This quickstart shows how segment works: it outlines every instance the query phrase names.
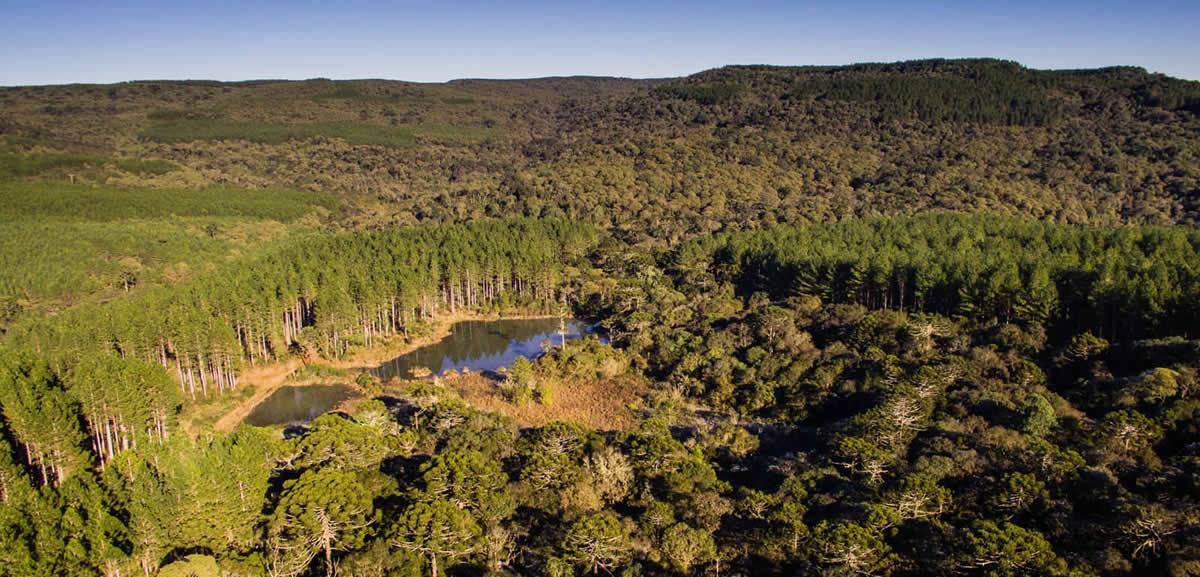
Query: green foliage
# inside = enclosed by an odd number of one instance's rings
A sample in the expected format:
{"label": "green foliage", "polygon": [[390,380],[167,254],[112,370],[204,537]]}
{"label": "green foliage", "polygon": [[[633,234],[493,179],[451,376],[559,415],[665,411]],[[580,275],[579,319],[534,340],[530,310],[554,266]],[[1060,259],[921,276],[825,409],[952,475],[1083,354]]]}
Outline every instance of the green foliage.
{"label": "green foliage", "polygon": [[943,122],[991,123],[1022,126],[1052,124],[1062,115],[1035,74],[1014,63],[995,61],[970,61],[961,63],[944,61],[928,61],[919,63],[900,63],[893,65],[866,65],[837,69],[798,80],[791,91],[793,96],[874,104],[883,122],[914,117],[930,123]]}
{"label": "green foliage", "polygon": [[1180,373],[1167,368],[1159,367],[1142,374],[1134,386],[1136,396],[1143,402],[1156,403],[1169,399],[1177,395],[1180,389],[1179,385]]}
{"label": "green foliage", "polygon": [[519,356],[514,361],[508,371],[508,377],[515,384],[528,386],[533,384],[534,380],[534,367],[531,361],[527,358],[523,356]]}
{"label": "green foliage", "polygon": [[226,227],[248,233],[246,241],[207,237],[201,229],[206,220],[188,219],[171,221],[53,222],[5,222],[0,230],[0,291],[14,307],[26,302],[27,313],[38,313],[46,299],[63,299],[68,304],[88,300],[91,295],[116,296],[137,289],[178,282],[259,242],[271,245],[277,235],[286,234],[283,230],[252,221],[220,219]]}
{"label": "green foliage", "polygon": [[556,389],[555,385],[547,380],[539,381],[534,390],[535,396],[539,404],[546,406],[554,404]]}
{"label": "green foliage", "polygon": [[459,507],[474,511],[482,517],[494,521],[504,518],[512,511],[505,511],[507,505],[502,495],[507,483],[507,476],[497,461],[477,451],[466,451],[438,455],[421,467],[424,486],[419,498],[427,500],[446,500]]}
{"label": "green foliage", "polygon": [[533,363],[523,356],[519,356],[509,368],[505,383],[505,397],[512,403],[518,406],[522,406],[533,400],[535,396],[535,388],[539,385],[535,377]]}
{"label": "green foliage", "polygon": [[79,410],[77,402],[64,389],[59,378],[48,365],[27,355],[12,354],[0,350],[0,404],[5,422],[15,441],[23,445],[27,464],[36,470],[41,484],[58,486],[90,465],[90,458],[82,448],[85,436],[78,423]]}
{"label": "green foliage", "polygon": [[[868,307],[919,310],[1006,322],[1047,323],[1061,332],[1085,330],[1127,338],[1159,334],[1174,334],[1198,322],[1194,298],[1198,282],[1194,264],[1200,256],[1200,236],[1192,230],[1148,228],[1075,228],[995,217],[938,215],[907,219],[884,219],[795,228],[781,227],[757,233],[712,237],[696,242],[700,246],[686,249],[708,251],[711,259],[730,263],[719,280],[733,281],[742,295],[769,288],[777,299],[795,294],[789,287],[820,296],[823,301],[861,304]],[[1097,347],[1080,342],[1071,348],[1092,350]],[[870,278],[859,276],[866,270],[873,271]]]}
{"label": "green foliage", "polygon": [[724,82],[712,82],[696,83],[676,82],[657,89],[662,94],[668,96],[685,100],[691,100],[703,105],[714,105],[737,97],[746,91],[744,87],[734,83]]}
{"label": "green foliage", "polygon": [[[556,273],[595,237],[592,229],[559,221],[503,221],[459,227],[396,230],[315,238],[274,252],[270,255],[183,283],[170,290],[145,291],[110,304],[75,308],[47,323],[31,323],[8,333],[16,342],[36,340],[65,357],[96,348],[131,353],[174,369],[187,383],[189,397],[207,396],[209,385],[220,391],[237,385],[232,375],[238,359],[285,357],[293,345],[310,346],[329,356],[343,356],[352,346],[369,344],[372,332],[361,327],[378,313],[389,319],[384,334],[405,331],[438,309],[453,311],[465,306],[466,294],[477,295],[496,281],[482,274],[483,269],[504,275],[506,291],[492,290],[494,301],[537,307],[553,303]],[[476,279],[476,284],[463,287],[469,294],[441,290],[466,278]],[[179,310],[179,316],[168,317],[154,311]],[[364,309],[374,311],[366,317],[359,313]]]}
{"label": "green foliage", "polygon": [[562,488],[574,482],[580,473],[580,464],[587,432],[576,426],[558,422],[540,428],[528,441],[528,445],[524,451],[524,464],[520,476],[536,490],[550,490]]}
{"label": "green foliage", "polygon": [[391,449],[389,441],[377,428],[332,414],[325,414],[312,421],[309,433],[296,439],[292,446],[295,456],[292,465],[304,469],[318,467],[354,470],[376,466],[390,455]]}
{"label": "green foliage", "polygon": [[1029,396],[1020,409],[1022,421],[1021,427],[1024,432],[1039,437],[1047,435],[1057,424],[1057,419],[1053,408],[1045,397],[1036,393]]}
{"label": "green foliage", "polygon": [[662,539],[661,549],[663,555],[675,569],[684,575],[690,575],[695,568],[713,559],[717,555],[713,539],[710,533],[702,530],[694,529],[685,524],[678,523],[665,530]]}
{"label": "green foliage", "polygon": [[348,143],[401,148],[412,146],[415,142],[413,134],[410,130],[398,127],[366,125],[347,122],[288,124],[249,122],[210,118],[197,118],[181,117],[156,123],[146,128],[142,133],[143,137],[157,142],[174,143],[201,140],[245,140],[259,143],[278,144],[291,140],[311,139],[320,137],[345,139]]}
{"label": "green foliage", "polygon": [[869,518],[870,526],[883,530],[912,521],[929,521],[949,511],[953,499],[951,491],[937,483],[934,478],[923,474],[915,474],[904,477],[897,486],[885,492],[883,502],[872,508]]}
{"label": "green foliage", "polygon": [[6,151],[0,158],[0,177],[27,177],[57,170],[76,169],[92,165],[98,165],[104,162],[103,157],[77,154],[30,154],[26,155],[14,154]]}
{"label": "green foliage", "polygon": [[965,551],[959,567],[972,573],[992,577],[1008,577],[1042,575],[1050,576],[1067,574],[1065,563],[1055,555],[1051,545],[1039,533],[1008,523],[999,524],[989,521],[983,521],[975,524],[967,534],[963,543]]}
{"label": "green foliage", "polygon": [[869,440],[859,437],[844,437],[837,443],[836,454],[842,464],[851,472],[862,476],[869,482],[873,484],[879,483],[887,471],[893,456],[885,450]]}
{"label": "green foliage", "polygon": [[393,529],[391,543],[395,546],[428,559],[433,577],[438,577],[440,562],[455,560],[470,554],[476,549],[482,531],[477,522],[464,510],[446,501],[436,500],[429,502],[420,502],[408,507]]}
{"label": "green foliage", "polygon": [[378,383],[378,379],[369,372],[364,371],[355,378],[355,382],[358,386],[366,388],[367,387],[372,387]]}
{"label": "green foliage", "polygon": [[347,370],[326,364],[312,363],[307,363],[289,375],[289,379],[295,381],[301,381],[315,379],[342,378],[348,375]]}
{"label": "green foliage", "polygon": [[36,182],[2,182],[0,188],[0,294],[10,302],[22,301],[30,312],[71,304],[97,296],[113,296],[144,287],[175,283],[233,255],[252,253],[295,231],[307,230],[311,225],[298,222],[303,216],[337,209],[337,201],[325,194],[274,189],[252,190],[230,188],[182,189],[121,189],[113,187]]}
{"label": "green foliage", "polygon": [[1045,483],[1033,476],[1023,473],[1016,472],[1008,474],[1004,480],[1000,491],[994,495],[994,505],[999,509],[1006,512],[1010,515],[1016,515],[1029,512],[1048,503],[1050,497]]}
{"label": "green foliage", "polygon": [[1161,426],[1140,412],[1133,410],[1123,410],[1112,412],[1104,416],[1100,428],[1104,432],[1106,444],[1115,452],[1119,454],[1129,455],[1145,449],[1159,438],[1163,432]]}
{"label": "green foliage", "polygon": [[133,477],[134,482],[147,484],[146,489],[130,491],[134,499],[148,499],[139,506],[150,517],[141,519],[143,524],[160,523],[169,531],[169,542],[195,547],[206,547],[214,551],[246,551],[252,549],[256,541],[259,516],[266,502],[267,485],[271,475],[273,444],[269,438],[252,431],[241,431],[236,434],[193,445],[176,437],[169,444],[147,450],[147,462],[153,472]]}
{"label": "green foliage", "polygon": [[371,124],[350,121],[286,123],[243,121],[199,116],[181,116],[158,121],[140,132],[143,138],[160,143],[184,143],[192,141],[206,141],[243,140],[256,143],[278,145],[289,141],[338,138],[350,144],[400,149],[416,147],[420,140],[453,143],[468,143],[481,141],[492,133],[486,128],[427,125],[402,126]]}
{"label": "green foliage", "polygon": [[602,571],[609,573],[616,569],[624,566],[629,560],[632,547],[631,537],[619,518],[610,511],[587,516],[572,524],[565,536],[561,546],[567,558],[583,569],[583,573],[597,575]]}
{"label": "green foliage", "polygon": [[303,568],[314,555],[324,554],[327,575],[331,574],[333,566],[332,553],[363,548],[379,516],[373,505],[373,492],[368,484],[363,483],[358,473],[330,468],[306,470],[297,480],[286,483],[270,523],[269,539],[275,548],[282,551],[274,569],[285,572],[294,567]]}
{"label": "green foliage", "polygon": [[20,178],[78,171],[111,166],[121,171],[141,176],[160,176],[178,170],[179,166],[169,161],[160,159],[126,158],[112,158],[96,155],[65,153],[46,153],[18,154],[0,148],[0,178]]}
{"label": "green foliage", "polygon": [[887,544],[878,533],[868,528],[852,523],[845,522],[834,525],[822,524],[816,528],[815,555],[818,564],[824,567],[823,575],[889,575],[894,561]]}
{"label": "green foliage", "polygon": [[547,577],[574,577],[574,567],[569,561],[556,557],[551,557],[545,561],[542,573]]}
{"label": "green foliage", "polygon": [[[1038,71],[1005,61],[972,58],[829,67],[730,66],[671,80],[556,78],[505,82],[473,81],[417,85],[397,81],[204,83],[145,82],[110,86],[23,87],[5,91],[6,127],[0,150],[16,158],[96,156],[96,169],[80,166],[92,182],[104,182],[112,169],[131,182],[144,179],[115,168],[126,159],[104,158],[99,151],[117,150],[137,159],[163,159],[185,169],[153,180],[243,184],[334,192],[350,206],[344,220],[355,225],[462,221],[509,216],[572,217],[615,230],[622,238],[669,243],[714,231],[935,210],[989,212],[1076,223],[1195,223],[1198,84],[1127,67],[1084,71]],[[52,168],[32,176],[64,178],[71,169]]]}
{"label": "green foliage", "polygon": [[173,562],[165,566],[156,574],[160,577],[220,577],[221,572],[216,560],[212,557],[207,555],[194,554],[188,556],[181,560]]}
{"label": "green foliage", "polygon": [[229,187],[217,187],[202,189],[147,189],[100,187],[59,183],[0,182],[0,221],[28,221],[32,219],[59,219],[71,221],[98,222],[131,219],[153,219],[167,217],[242,217],[268,219],[284,222],[295,220],[319,208],[329,211],[337,210],[339,202],[330,194],[286,189],[241,189]]}
{"label": "green foliage", "polygon": [[1192,81],[1174,81],[1160,76],[1148,79],[1143,83],[1134,88],[1134,98],[1140,105],[1166,109],[1178,109],[1187,110],[1195,114],[1200,114],[1200,82]]}

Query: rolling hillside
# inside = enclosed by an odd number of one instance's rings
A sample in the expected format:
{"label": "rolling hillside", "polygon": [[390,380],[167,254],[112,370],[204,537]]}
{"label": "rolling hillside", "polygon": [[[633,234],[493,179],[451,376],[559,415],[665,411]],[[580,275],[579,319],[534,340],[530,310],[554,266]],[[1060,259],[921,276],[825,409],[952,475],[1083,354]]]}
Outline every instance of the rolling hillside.
{"label": "rolling hillside", "polygon": [[1045,72],[994,60],[932,61],[829,67],[732,66],[670,80],[563,78],[506,81],[462,80],[437,85],[387,81],[136,82],[104,86],[19,87],[0,90],[4,173],[11,179],[64,180],[159,188],[222,186],[299,188],[334,193],[346,201],[340,221],[353,226],[522,215],[578,217],[622,232],[633,240],[672,240],[709,231],[746,228],[779,221],[800,222],[937,209],[996,212],[1075,223],[1195,223],[1200,215],[1200,85],[1128,68]]}

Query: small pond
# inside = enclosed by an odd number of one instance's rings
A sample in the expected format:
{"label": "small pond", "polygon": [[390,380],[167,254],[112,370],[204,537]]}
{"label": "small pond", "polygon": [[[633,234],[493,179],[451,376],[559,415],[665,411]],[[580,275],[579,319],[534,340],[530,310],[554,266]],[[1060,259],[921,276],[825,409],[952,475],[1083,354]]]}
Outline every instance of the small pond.
{"label": "small pond", "polygon": [[[453,324],[450,335],[440,341],[417,349],[386,362],[370,372],[384,380],[394,377],[410,378],[412,368],[421,367],[439,374],[452,370],[492,371],[510,365],[519,355],[532,359],[543,353],[546,345],[558,345],[564,338],[568,341],[578,339],[592,331],[585,322],[574,319],[560,320],[556,318],[512,319],[481,321],[465,321]],[[560,334],[560,329],[565,329],[565,334]]]}
{"label": "small pond", "polygon": [[[453,324],[450,335],[440,341],[414,350],[389,361],[371,370],[373,374],[385,380],[395,376],[410,378],[413,367],[421,367],[440,374],[450,370],[494,371],[510,365],[519,356],[534,358],[543,353],[545,347],[580,338],[591,332],[591,327],[582,321],[571,319],[544,318],[540,319],[512,319],[488,321],[466,321]],[[300,386],[281,387],[252,409],[244,422],[258,426],[284,425],[309,421],[357,394],[352,386],[338,384],[321,384]]]}
{"label": "small pond", "polygon": [[328,411],[341,402],[352,397],[356,394],[351,386],[339,384],[326,384],[324,385],[289,386],[279,388],[256,406],[245,419],[246,423],[257,426],[270,426],[306,422]]}

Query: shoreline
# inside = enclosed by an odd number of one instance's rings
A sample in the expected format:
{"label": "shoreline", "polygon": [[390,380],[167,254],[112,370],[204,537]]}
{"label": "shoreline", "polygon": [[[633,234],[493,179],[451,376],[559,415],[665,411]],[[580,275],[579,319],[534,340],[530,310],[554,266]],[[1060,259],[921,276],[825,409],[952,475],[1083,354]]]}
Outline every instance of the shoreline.
{"label": "shoreline", "polygon": [[416,349],[439,342],[450,336],[454,325],[462,322],[475,321],[530,320],[558,318],[558,315],[542,314],[496,314],[459,313],[452,315],[444,315],[433,318],[431,322],[432,332],[418,336],[407,342],[402,339],[393,339],[393,341],[357,351],[345,359],[332,359],[320,358],[318,363],[341,369],[350,369],[365,370],[377,367],[384,362],[411,352]]}
{"label": "shoreline", "polygon": [[329,359],[321,357],[307,363],[302,359],[295,358],[254,367],[244,372],[239,379],[239,386],[251,387],[255,390],[252,395],[240,401],[216,420],[212,426],[215,431],[229,432],[235,429],[256,406],[276,391],[285,387],[313,385],[317,380],[346,384],[361,392],[361,388],[354,381],[353,376],[310,378],[288,381],[289,377],[306,365],[315,364],[350,371],[361,371],[370,369],[388,360],[441,341],[449,337],[455,324],[467,321],[528,320],[556,318],[560,315],[516,312],[512,314],[461,312],[434,317],[429,323],[431,331],[406,341],[402,338],[355,352],[345,359]]}

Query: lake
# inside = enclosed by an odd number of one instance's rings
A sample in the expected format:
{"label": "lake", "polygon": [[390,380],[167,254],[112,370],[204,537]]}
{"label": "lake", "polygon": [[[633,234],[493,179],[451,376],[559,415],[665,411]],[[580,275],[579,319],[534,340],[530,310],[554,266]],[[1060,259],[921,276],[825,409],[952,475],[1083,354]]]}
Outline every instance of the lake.
{"label": "lake", "polygon": [[[550,342],[556,347],[564,337],[568,341],[578,339],[590,333],[590,325],[575,319],[566,319],[561,326],[558,318],[514,319],[457,322],[452,326],[450,336],[395,358],[371,370],[372,374],[386,380],[394,376],[410,378],[413,367],[422,367],[440,375],[449,370],[493,371],[510,365],[519,355],[532,359],[542,354]],[[319,384],[301,386],[281,387],[253,408],[244,422],[257,426],[270,426],[306,422],[330,410],[339,403],[356,395],[354,387],[341,384]],[[565,334],[559,335],[560,328],[565,328]]]}
{"label": "lake", "polygon": [[557,347],[564,336],[567,341],[578,339],[590,333],[590,327],[584,322],[574,319],[564,320],[565,335],[559,335],[560,320],[556,318],[537,319],[511,319],[457,322],[452,326],[451,334],[440,341],[414,350],[389,361],[371,370],[372,374],[384,380],[394,377],[410,378],[412,369],[420,366],[438,375],[450,370],[494,371],[510,365],[519,355],[532,359],[542,354],[548,342]]}
{"label": "lake", "polygon": [[283,425],[308,421],[328,411],[341,402],[356,395],[355,390],[351,386],[340,384],[322,384],[324,385],[285,386],[278,389],[256,406],[245,419],[246,423],[257,426]]}

